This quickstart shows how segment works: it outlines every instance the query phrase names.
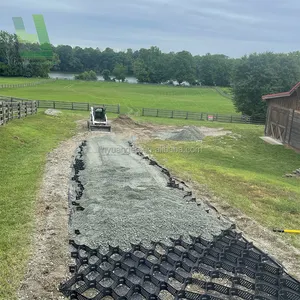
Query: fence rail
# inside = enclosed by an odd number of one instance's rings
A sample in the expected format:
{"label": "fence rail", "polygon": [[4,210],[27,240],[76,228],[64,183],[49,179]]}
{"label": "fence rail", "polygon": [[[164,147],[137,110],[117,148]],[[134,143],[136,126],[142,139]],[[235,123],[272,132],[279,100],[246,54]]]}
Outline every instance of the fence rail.
{"label": "fence rail", "polygon": [[25,87],[34,86],[47,83],[55,81],[57,79],[50,79],[46,80],[36,82],[33,82],[21,84],[0,84],[0,89],[7,88],[16,88]]}
{"label": "fence rail", "polygon": [[142,116],[158,117],[167,118],[182,119],[199,120],[214,121],[228,123],[235,123],[258,124],[265,124],[265,119],[254,119],[249,116],[243,115],[230,115],[210,113],[196,112],[185,111],[165,110],[161,109],[143,108],[142,111]]}
{"label": "fence rail", "polygon": [[35,114],[37,111],[37,105],[36,101],[16,101],[10,102],[6,101],[2,101],[1,103],[0,101],[0,125],[3,125],[10,121],[14,119],[19,119],[23,117],[27,117],[29,115]]}
{"label": "fence rail", "polygon": [[214,88],[218,93],[224,97],[225,97],[232,100],[233,98],[233,96],[229,94],[228,94],[225,92],[220,88],[216,86]]}
{"label": "fence rail", "polygon": [[89,111],[91,106],[103,106],[106,108],[106,112],[114,113],[119,114],[120,112],[120,105],[100,104],[85,103],[75,102],[51,101],[53,100],[37,100],[37,104],[38,108],[51,108],[56,109],[77,110],[81,110]]}
{"label": "fence rail", "polygon": [[[68,102],[64,101],[42,100],[35,100],[37,108],[46,108],[59,109],[70,110],[89,111],[92,106],[105,106],[108,113],[113,113],[117,114],[124,113],[130,114],[130,110],[137,116],[161,117],[163,118],[186,119],[192,120],[221,122],[226,123],[233,123],[256,124],[265,124],[265,118],[255,119],[249,116],[245,115],[235,115],[223,114],[200,112],[184,111],[170,110],[150,108],[139,108],[131,109],[127,107],[128,111],[121,111],[120,105],[88,103],[86,102]],[[16,98],[12,97],[5,97],[0,96],[0,101],[13,102],[29,102],[34,100]]]}

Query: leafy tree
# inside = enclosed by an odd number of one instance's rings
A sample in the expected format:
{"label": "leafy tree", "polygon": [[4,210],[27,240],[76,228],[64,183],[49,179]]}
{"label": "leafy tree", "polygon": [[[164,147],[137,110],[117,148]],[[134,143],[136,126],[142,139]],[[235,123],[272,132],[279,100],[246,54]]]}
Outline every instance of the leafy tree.
{"label": "leafy tree", "polygon": [[133,74],[133,61],[134,63],[133,50],[131,49],[127,49],[126,53],[125,54],[124,66],[125,66],[127,70],[126,69],[126,74],[130,76],[134,75]]}
{"label": "leafy tree", "polygon": [[188,52],[187,51],[183,51],[175,54],[172,61],[172,67],[171,65],[172,75],[172,79],[176,80],[179,84],[181,84],[185,81],[190,82],[188,83],[194,82],[196,77],[196,73],[195,62],[192,55]]}
{"label": "leafy tree", "polygon": [[[58,62],[58,58],[57,56],[46,58],[40,55],[41,51],[41,46],[37,44],[23,43],[19,43],[17,36],[0,30],[0,76],[15,76],[38,77],[48,77],[49,71],[52,66]],[[42,50],[49,49],[50,45],[42,45]],[[25,57],[20,54],[25,52],[32,55]]]}
{"label": "leafy tree", "polygon": [[233,60],[226,56],[221,54],[217,54],[213,55],[209,53],[205,54],[207,55],[201,56],[195,56],[196,72],[196,76],[199,81],[204,85],[209,86],[215,86],[213,85],[222,86],[230,86],[233,64]]}
{"label": "leafy tree", "polygon": [[106,48],[101,54],[101,62],[100,64],[101,70],[105,70],[106,69],[110,71],[110,73],[112,72],[116,63],[116,54],[113,49],[109,48]]}
{"label": "leafy tree", "polygon": [[122,64],[117,64],[114,69],[113,72],[113,74],[117,80],[124,82],[126,77],[126,69],[124,65]]}
{"label": "leafy tree", "polygon": [[0,75],[5,76],[20,76],[22,73],[22,61],[19,50],[20,48],[19,42],[17,36],[14,34],[8,34],[10,33],[4,31],[0,31],[0,63],[1,63],[7,66],[5,67],[2,65],[1,69],[3,73],[1,74],[0,72]]}
{"label": "leafy tree", "polygon": [[234,71],[233,82],[234,105],[238,111],[251,116],[260,118],[266,116],[266,104],[261,99],[262,95],[272,93],[276,93],[289,90],[294,84],[300,80],[300,64],[299,57],[295,54],[276,54],[269,52],[258,54],[255,53],[244,57],[238,61]]}
{"label": "leafy tree", "polygon": [[94,71],[90,70],[92,71],[86,71],[80,74],[75,76],[75,79],[78,80],[93,81],[97,81],[97,75]]}
{"label": "leafy tree", "polygon": [[73,50],[71,46],[64,45],[60,45],[56,47],[56,53],[58,54],[60,61],[60,71],[66,72],[75,71],[77,70],[76,67],[79,67],[74,64]]}
{"label": "leafy tree", "polygon": [[102,75],[105,81],[110,81],[111,80],[110,75],[110,71],[108,69],[104,69],[106,70],[103,70]]}
{"label": "leafy tree", "polygon": [[144,62],[140,59],[137,59],[134,64],[133,68],[134,70],[134,74],[138,81],[139,82],[149,82],[149,74]]}

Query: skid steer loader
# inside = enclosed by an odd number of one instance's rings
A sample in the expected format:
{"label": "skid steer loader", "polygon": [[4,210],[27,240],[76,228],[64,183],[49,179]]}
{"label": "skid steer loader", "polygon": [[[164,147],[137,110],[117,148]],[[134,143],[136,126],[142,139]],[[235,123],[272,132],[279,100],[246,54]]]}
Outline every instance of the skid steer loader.
{"label": "skid steer loader", "polygon": [[111,132],[111,127],[108,123],[107,117],[106,115],[106,111],[105,107],[101,106],[96,106],[98,107],[91,107],[90,112],[90,120],[87,121],[88,129],[90,131],[98,130],[99,131]]}

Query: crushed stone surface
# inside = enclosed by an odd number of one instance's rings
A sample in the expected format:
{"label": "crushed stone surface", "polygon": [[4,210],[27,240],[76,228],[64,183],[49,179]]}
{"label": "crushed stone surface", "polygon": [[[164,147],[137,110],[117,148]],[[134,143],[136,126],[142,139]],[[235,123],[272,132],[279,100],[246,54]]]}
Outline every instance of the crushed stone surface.
{"label": "crushed stone surface", "polygon": [[[214,234],[221,234],[221,229],[226,229],[232,226],[230,222],[222,218],[218,218],[216,214],[206,212],[204,203],[199,206],[195,203],[189,203],[183,198],[187,192],[167,187],[168,177],[157,167],[151,166],[148,161],[134,153],[128,144],[127,140],[123,140],[112,134],[103,136],[89,139],[83,153],[83,160],[85,164],[85,170],[79,172],[79,178],[85,189],[79,203],[85,209],[81,211],[76,211],[72,213],[70,230],[74,240],[78,243],[87,245],[94,248],[99,246],[105,253],[108,249],[108,244],[126,249],[130,249],[130,243],[142,243],[147,246],[153,241],[169,242],[169,238],[176,238],[182,236],[189,241],[189,234],[196,236],[200,235],[210,240]],[[71,202],[75,197],[76,183],[72,180],[71,187]],[[81,230],[79,235],[73,234],[76,229]]]}
{"label": "crushed stone surface", "polygon": [[233,133],[230,131],[226,131],[222,129],[224,128],[210,128],[206,127],[188,126],[184,126],[184,127],[179,129],[173,130],[169,130],[159,131],[151,135],[155,138],[156,138],[164,140],[185,141],[197,141],[202,140],[207,136],[222,136]]}

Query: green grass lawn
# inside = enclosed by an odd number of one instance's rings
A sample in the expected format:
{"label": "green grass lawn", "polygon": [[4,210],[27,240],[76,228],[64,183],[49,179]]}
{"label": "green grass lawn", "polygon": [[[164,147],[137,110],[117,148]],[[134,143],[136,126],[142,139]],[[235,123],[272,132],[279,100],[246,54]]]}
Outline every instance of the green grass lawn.
{"label": "green grass lawn", "polygon": [[4,126],[0,126],[0,161],[1,169],[0,192],[0,226],[1,230],[0,239],[0,300],[16,299],[15,293],[19,286],[20,282],[24,275],[24,269],[26,265],[30,248],[30,235],[32,231],[34,223],[34,211],[36,195],[42,179],[46,156],[47,153],[57,146],[60,141],[69,137],[75,132],[75,124],[74,120],[78,118],[77,114],[66,112],[60,117],[53,117],[45,115],[41,111],[37,115],[18,120],[13,121]]}
{"label": "green grass lawn", "polygon": [[[243,124],[228,124],[213,122],[142,117],[134,117],[136,121],[173,125],[192,125],[218,127],[233,131],[236,135],[236,139],[230,137],[206,138],[203,143],[166,141],[155,140],[150,143],[145,143],[144,147],[151,149],[155,157],[175,174],[183,178],[188,178],[205,185],[218,196],[268,228],[300,228],[300,192],[298,179],[281,177],[286,174],[300,167],[300,155],[282,147],[265,144],[259,137],[263,135],[263,126]],[[69,137],[75,132],[75,120],[88,119],[89,113],[66,111],[59,117],[45,116],[41,110],[36,116],[31,116],[25,119],[15,120],[0,128],[0,163],[1,167],[0,200],[0,227],[2,231],[0,237],[0,300],[16,299],[15,293],[24,274],[30,248],[30,236],[33,226],[36,194],[41,182],[47,153],[57,146],[60,141]],[[113,104],[120,104],[124,111],[135,111],[142,107],[147,107],[222,113],[235,113],[232,102],[212,89],[206,88],[181,88],[175,87],[95,82],[91,83],[60,80],[33,87],[13,89],[1,89],[0,94],[23,98]],[[165,145],[180,147],[200,147],[200,153],[160,153],[154,150]],[[300,247],[300,236],[292,236],[284,235],[283,238]],[[109,113],[109,119],[118,116]]]}
{"label": "green grass lawn", "polygon": [[14,77],[1,77],[0,75],[0,85],[7,84],[24,84],[29,83],[38,82],[42,80],[44,81],[46,79],[38,78],[32,78]]}
{"label": "green grass lawn", "polygon": [[232,88],[228,87],[221,87],[221,89],[222,91],[230,96],[233,96]]}
{"label": "green grass lawn", "polygon": [[14,89],[0,89],[0,95],[39,100],[55,100],[79,102],[87,102],[97,104],[120,104],[122,113],[128,112],[133,113],[137,111],[141,111],[141,108],[153,108],[213,113],[226,114],[237,114],[231,100],[224,97],[211,88],[191,88],[151,85],[120,83],[94,82],[83,82],[64,80],[58,80],[55,82],[51,82],[44,85]]}
{"label": "green grass lawn", "polygon": [[[300,179],[283,177],[284,174],[289,173],[300,167],[300,155],[293,151],[280,146],[275,146],[264,143],[259,137],[263,135],[263,126],[234,124],[219,124],[213,123],[208,126],[221,127],[241,136],[235,139],[229,136],[221,137],[207,137],[202,143],[192,142],[180,142],[155,140],[143,145],[146,149],[150,149],[155,158],[178,176],[182,178],[190,178],[196,182],[206,185],[216,195],[223,198],[232,206],[237,208],[269,229],[276,228],[285,228],[300,229]],[[199,153],[186,153],[174,152],[164,153],[158,149],[172,146],[183,149],[189,147],[200,147]],[[200,126],[210,124],[207,122],[190,122],[166,119],[163,124],[175,125],[192,124]],[[300,236],[294,235],[281,236],[295,245],[300,248]],[[148,118],[147,121],[153,123],[162,121],[155,118]],[[135,120],[146,120],[139,118]]]}

